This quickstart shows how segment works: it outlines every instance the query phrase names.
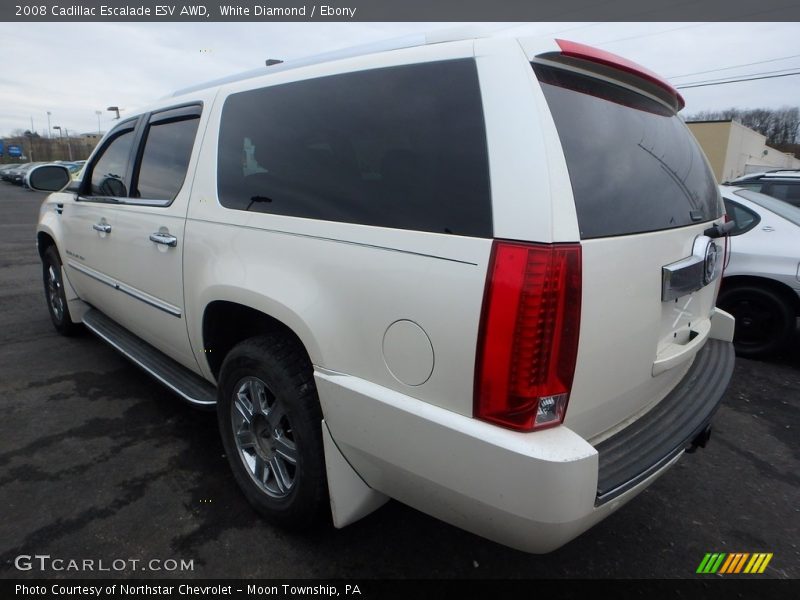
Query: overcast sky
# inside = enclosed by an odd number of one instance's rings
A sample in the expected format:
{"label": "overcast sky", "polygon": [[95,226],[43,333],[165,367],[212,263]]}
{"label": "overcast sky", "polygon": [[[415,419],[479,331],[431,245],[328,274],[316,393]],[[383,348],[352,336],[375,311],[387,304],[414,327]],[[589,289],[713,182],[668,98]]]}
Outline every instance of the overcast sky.
{"label": "overcast sky", "polygon": [[[43,136],[47,129],[47,111],[51,112],[50,126],[60,126],[72,132],[97,132],[99,119],[94,111],[100,110],[100,129],[105,132],[112,123],[107,107],[114,105],[124,108],[123,115],[183,87],[262,66],[267,58],[291,59],[364,43],[455,26],[441,23],[0,23],[0,136],[32,127]],[[589,44],[627,57],[670,79],[676,85],[719,78],[800,69],[800,23],[581,23],[499,24],[480,25],[495,35],[507,36],[528,34],[559,37]],[[800,103],[800,75],[683,90],[687,104],[684,115],[708,109],[796,106]]]}

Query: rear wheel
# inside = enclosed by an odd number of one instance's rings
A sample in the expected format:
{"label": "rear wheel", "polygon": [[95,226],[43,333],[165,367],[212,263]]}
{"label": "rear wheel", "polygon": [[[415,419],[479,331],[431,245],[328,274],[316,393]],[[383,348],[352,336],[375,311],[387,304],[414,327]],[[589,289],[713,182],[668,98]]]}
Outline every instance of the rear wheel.
{"label": "rear wheel", "polygon": [[42,258],[44,291],[51,319],[56,330],[61,334],[67,336],[73,336],[81,331],[81,325],[72,322],[65,294],[62,276],[62,264],[56,247],[51,245],[44,253]]}
{"label": "rear wheel", "polygon": [[769,288],[752,285],[734,287],[721,292],[718,302],[719,307],[732,314],[736,320],[734,343],[738,355],[746,357],[760,357],[774,354],[786,346],[794,334],[796,322],[795,312],[787,299],[779,293]]}
{"label": "rear wheel", "polygon": [[271,335],[249,339],[239,344],[228,354],[221,368],[219,397],[217,410],[222,440],[236,480],[249,502],[263,515],[276,524],[296,529],[308,527],[323,520],[330,513],[321,428],[322,417],[310,363],[302,348],[284,336]]}

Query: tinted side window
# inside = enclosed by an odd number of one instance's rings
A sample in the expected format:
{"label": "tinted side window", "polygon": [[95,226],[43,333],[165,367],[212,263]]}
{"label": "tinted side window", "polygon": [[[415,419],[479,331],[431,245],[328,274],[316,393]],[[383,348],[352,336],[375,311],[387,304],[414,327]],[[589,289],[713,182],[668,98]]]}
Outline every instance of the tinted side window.
{"label": "tinted side window", "polygon": [[149,199],[173,200],[183,185],[199,121],[198,116],[187,119],[157,122],[150,125],[147,134],[133,197]]}
{"label": "tinted side window", "polygon": [[756,213],[733,201],[726,199],[724,201],[726,212],[730,218],[734,221],[735,225],[734,229],[730,233],[730,235],[740,235],[754,228],[760,221],[760,217]]}
{"label": "tinted side window", "polygon": [[722,211],[716,182],[697,143],[681,119],[676,114],[659,103],[631,90],[591,77],[535,63],[533,67],[539,80],[560,137],[571,180],[581,235],[584,239],[654,231],[685,226],[718,218]]}
{"label": "tinted side window", "polygon": [[231,95],[224,104],[219,141],[218,190],[221,203],[229,208],[352,223],[484,237],[492,236],[491,205],[485,132],[475,61],[455,60],[357,72],[280,85]]}
{"label": "tinted side window", "polygon": [[758,192],[761,192],[764,185],[760,182],[746,182],[742,183],[735,183],[731,185],[733,185]]}
{"label": "tinted side window", "polygon": [[128,193],[126,185],[131,148],[134,140],[134,132],[132,128],[118,134],[104,150],[92,168],[90,192],[92,195],[116,197],[126,197]]}
{"label": "tinted side window", "polygon": [[796,184],[788,183],[770,183],[765,192],[766,193],[772,196],[796,205],[800,205],[800,183]]}

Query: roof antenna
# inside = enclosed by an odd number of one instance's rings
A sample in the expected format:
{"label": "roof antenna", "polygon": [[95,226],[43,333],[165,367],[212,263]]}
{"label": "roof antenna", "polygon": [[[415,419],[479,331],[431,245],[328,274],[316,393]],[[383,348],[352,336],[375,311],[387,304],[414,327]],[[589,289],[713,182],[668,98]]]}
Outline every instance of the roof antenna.
{"label": "roof antenna", "polygon": [[278,59],[267,59],[265,62],[266,66],[269,67],[278,64],[282,63],[285,61]]}

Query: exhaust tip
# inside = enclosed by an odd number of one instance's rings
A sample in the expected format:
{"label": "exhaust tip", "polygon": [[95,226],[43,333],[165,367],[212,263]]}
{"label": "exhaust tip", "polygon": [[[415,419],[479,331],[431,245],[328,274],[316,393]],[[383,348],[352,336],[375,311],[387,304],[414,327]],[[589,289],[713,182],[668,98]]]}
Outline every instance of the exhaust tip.
{"label": "exhaust tip", "polygon": [[689,445],[686,449],[686,453],[693,453],[699,448],[705,448],[707,443],[711,436],[711,426],[707,426],[706,428],[701,431],[698,435],[693,438]]}

